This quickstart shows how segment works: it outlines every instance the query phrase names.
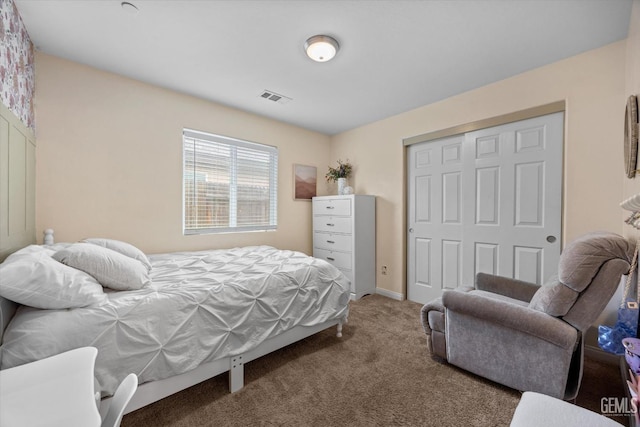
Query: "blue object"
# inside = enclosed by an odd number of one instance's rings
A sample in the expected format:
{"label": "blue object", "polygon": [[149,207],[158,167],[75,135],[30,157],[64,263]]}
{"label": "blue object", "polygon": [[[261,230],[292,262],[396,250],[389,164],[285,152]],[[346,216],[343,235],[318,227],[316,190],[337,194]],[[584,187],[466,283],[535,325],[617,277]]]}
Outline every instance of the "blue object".
{"label": "blue object", "polygon": [[638,304],[634,301],[626,301],[624,306],[618,309],[618,318],[616,324],[612,327],[601,325],[598,328],[598,344],[602,350],[618,355],[625,355],[625,348],[621,340],[628,338],[634,338],[637,336],[638,322]]}

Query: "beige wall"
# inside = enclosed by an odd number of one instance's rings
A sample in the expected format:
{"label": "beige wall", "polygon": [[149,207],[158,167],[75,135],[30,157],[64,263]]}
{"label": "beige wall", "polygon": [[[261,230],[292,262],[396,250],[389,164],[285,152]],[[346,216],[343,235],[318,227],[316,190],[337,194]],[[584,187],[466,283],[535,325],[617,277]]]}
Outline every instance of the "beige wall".
{"label": "beige wall", "polygon": [[[563,203],[563,242],[569,241],[583,233],[593,230],[607,230],[622,233],[619,205],[622,195],[623,163],[622,159],[623,115],[621,111],[625,98],[625,68],[626,42],[621,41],[481,88],[337,135],[332,138],[331,159],[349,158],[355,166],[355,177],[350,180],[357,193],[377,194],[377,287],[405,296],[405,238],[404,151],[402,139],[409,137],[562,100],[566,101],[565,148],[565,175]],[[384,276],[379,273],[382,265],[388,265],[389,274]]]}
{"label": "beige wall", "polygon": [[[104,72],[45,54],[36,53],[37,177],[36,226],[39,242],[44,228],[54,228],[57,241],[73,241],[89,236],[103,236],[129,241],[148,253],[265,244],[311,253],[311,203],[292,199],[292,164],[297,163],[318,166],[318,192],[327,194],[323,178],[326,165],[330,163],[330,140],[327,136]],[[182,157],[181,134],[184,127],[205,131],[279,147],[279,174],[278,231],[264,232],[182,236]]]}
{"label": "beige wall", "polygon": [[[261,243],[311,252],[310,203],[292,201],[292,163],[318,166],[318,192],[328,193],[323,177],[327,166],[339,158],[351,160],[355,168],[350,183],[358,193],[377,195],[377,287],[398,294],[405,294],[404,138],[561,100],[567,102],[566,123],[563,243],[595,228],[625,233],[618,204],[624,195],[640,191],[640,180],[625,180],[622,165],[623,108],[627,93],[639,93],[638,2],[634,0],[633,18],[628,42],[622,41],[432,104],[330,137],[100,71],[38,52],[36,59],[36,111],[38,124],[37,203],[37,230],[54,227],[58,241],[72,241],[87,236],[107,236],[130,241],[148,252],[257,244]],[[180,133],[184,126],[280,147],[279,228],[277,232],[192,236],[181,235],[181,158]],[[382,276],[379,268],[387,264],[390,274]]]}
{"label": "beige wall", "polygon": [[[640,98],[640,0],[634,0],[630,25],[626,48],[626,61],[625,98],[631,95],[635,95]],[[640,192],[640,175],[636,175],[634,179],[623,178],[623,197],[627,198]],[[629,226],[624,226],[624,234],[628,236],[640,237],[640,232]],[[629,213],[623,210],[623,217],[628,217]],[[640,170],[640,161],[637,166]],[[625,108],[621,107],[622,111]]]}

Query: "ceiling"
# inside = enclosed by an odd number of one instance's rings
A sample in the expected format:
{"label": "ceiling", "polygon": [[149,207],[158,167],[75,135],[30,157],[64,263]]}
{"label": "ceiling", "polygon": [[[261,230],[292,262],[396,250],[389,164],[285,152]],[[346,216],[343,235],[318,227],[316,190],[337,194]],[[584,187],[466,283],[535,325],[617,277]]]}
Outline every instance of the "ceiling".
{"label": "ceiling", "polygon": [[[627,37],[632,0],[376,0],[337,0],[176,1],[128,0],[139,8],[137,13],[128,13],[118,0],[86,1],[70,0],[14,0],[37,50],[87,65],[330,135],[401,113]],[[316,63],[305,56],[303,46],[306,39],[317,34],[331,35],[341,43],[338,55],[330,62]],[[266,89],[293,99],[283,104],[259,97]]]}

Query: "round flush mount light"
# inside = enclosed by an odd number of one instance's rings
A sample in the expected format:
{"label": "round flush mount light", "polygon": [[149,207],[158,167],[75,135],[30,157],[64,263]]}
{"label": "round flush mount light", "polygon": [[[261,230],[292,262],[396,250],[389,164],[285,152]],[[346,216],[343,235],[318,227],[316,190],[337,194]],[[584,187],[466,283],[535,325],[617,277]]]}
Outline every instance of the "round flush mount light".
{"label": "round flush mount light", "polygon": [[304,46],[307,56],[313,60],[319,62],[326,62],[330,60],[335,56],[339,49],[339,44],[334,38],[324,35],[316,35],[311,37],[305,42]]}
{"label": "round flush mount light", "polygon": [[122,9],[127,13],[133,15],[137,14],[138,10],[138,8],[133,4],[129,2],[125,1],[124,0],[121,4]]}

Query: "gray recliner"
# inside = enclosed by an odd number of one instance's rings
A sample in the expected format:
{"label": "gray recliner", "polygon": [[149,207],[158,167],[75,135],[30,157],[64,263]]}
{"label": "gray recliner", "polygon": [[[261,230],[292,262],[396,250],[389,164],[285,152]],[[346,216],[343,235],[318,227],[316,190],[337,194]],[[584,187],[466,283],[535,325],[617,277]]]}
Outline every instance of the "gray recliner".
{"label": "gray recliner", "polygon": [[621,276],[629,272],[635,244],[614,233],[594,232],[581,237],[567,246],[561,254],[557,275],[542,286],[508,278],[479,273],[476,278],[475,288],[468,287],[445,291],[442,297],[423,306],[421,318],[430,353],[434,356],[480,376],[521,391],[532,391],[567,400],[575,398],[581,382],[584,350],[583,334],[597,319],[617,289]]}

